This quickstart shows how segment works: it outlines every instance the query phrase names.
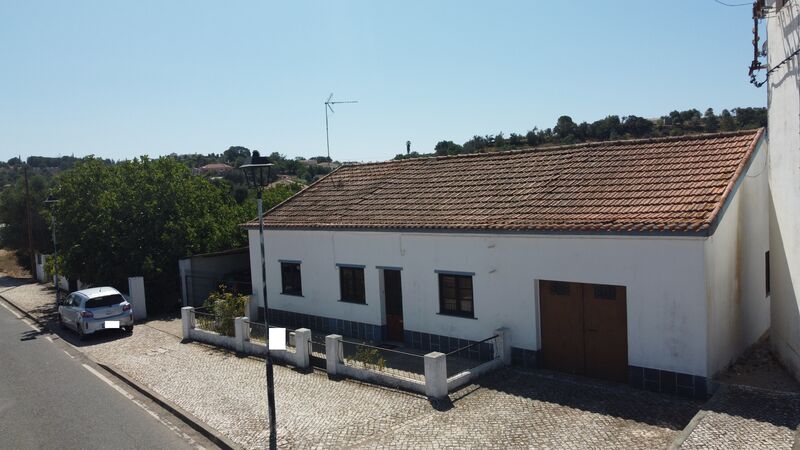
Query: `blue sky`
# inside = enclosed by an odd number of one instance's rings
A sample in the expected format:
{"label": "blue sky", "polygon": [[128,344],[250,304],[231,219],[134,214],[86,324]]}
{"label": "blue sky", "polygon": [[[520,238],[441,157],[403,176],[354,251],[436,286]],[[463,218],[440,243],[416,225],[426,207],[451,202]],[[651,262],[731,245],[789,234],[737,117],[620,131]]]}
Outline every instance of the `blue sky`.
{"label": "blue sky", "polygon": [[360,101],[354,105],[339,105],[331,119],[331,154],[337,160],[384,160],[404,151],[408,139],[416,151],[427,152],[442,138],[462,143],[475,134],[523,132],[535,126],[552,127],[559,115],[568,114],[577,122],[597,120],[610,114],[658,116],[675,109],[765,106],[767,93],[748,84],[747,67],[752,56],[750,7],[727,8],[711,0],[657,1],[292,1],[288,2],[150,1],[0,1],[0,161],[19,155],[95,155],[116,159],[179,153],[220,153],[232,145],[307,157],[326,153],[323,102],[332,91],[335,99]]}

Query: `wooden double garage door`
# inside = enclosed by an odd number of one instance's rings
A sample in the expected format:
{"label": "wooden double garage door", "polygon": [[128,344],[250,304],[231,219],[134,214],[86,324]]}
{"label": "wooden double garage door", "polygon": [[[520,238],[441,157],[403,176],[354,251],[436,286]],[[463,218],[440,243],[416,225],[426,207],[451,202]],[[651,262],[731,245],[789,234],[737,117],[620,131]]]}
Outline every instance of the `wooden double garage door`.
{"label": "wooden double garage door", "polygon": [[627,330],[626,291],[625,287],[617,286],[551,281],[540,281],[540,319],[542,346],[541,354],[544,367],[555,370],[624,382],[627,382]]}

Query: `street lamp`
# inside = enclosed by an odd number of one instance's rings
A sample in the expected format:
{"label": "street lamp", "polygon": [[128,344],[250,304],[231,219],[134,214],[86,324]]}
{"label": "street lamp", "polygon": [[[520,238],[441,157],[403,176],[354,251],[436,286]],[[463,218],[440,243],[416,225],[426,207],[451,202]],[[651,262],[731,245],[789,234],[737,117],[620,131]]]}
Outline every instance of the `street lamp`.
{"label": "street lamp", "polygon": [[[264,189],[269,183],[270,172],[272,165],[267,157],[261,157],[258,151],[254,151],[250,163],[239,167],[244,173],[248,185],[256,190],[258,210],[262,281],[264,309],[264,317],[265,335],[269,333],[267,295],[265,250],[262,194]],[[277,440],[274,392],[273,364],[270,350],[267,343],[266,354],[266,365],[267,391],[270,432],[270,448],[277,448]]]}
{"label": "street lamp", "polygon": [[54,207],[57,201],[55,197],[50,194],[47,199],[43,202],[51,207],[51,226],[52,230],[53,252],[54,275],[56,295],[56,308],[60,303],[60,291],[59,287],[57,257],[55,219],[55,214]]}

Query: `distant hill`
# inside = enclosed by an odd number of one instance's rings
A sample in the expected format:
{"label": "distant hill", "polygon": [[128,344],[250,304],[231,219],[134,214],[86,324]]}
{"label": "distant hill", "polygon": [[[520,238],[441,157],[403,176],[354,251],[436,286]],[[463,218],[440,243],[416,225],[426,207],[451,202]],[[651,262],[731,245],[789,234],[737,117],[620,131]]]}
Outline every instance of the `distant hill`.
{"label": "distant hill", "polygon": [[645,118],[633,115],[623,116],[611,115],[591,123],[583,122],[576,124],[571,117],[566,115],[559,117],[554,127],[543,129],[535,127],[523,134],[512,133],[506,136],[501,132],[495,135],[476,135],[471,139],[460,145],[448,140],[438,142],[431,153],[412,152],[398,155],[394,159],[402,159],[423,156],[436,156],[509,150],[519,148],[549,145],[564,145],[578,143],[637,138],[657,137],[739,130],[763,127],[767,126],[767,109],[762,107],[740,107],[729,110],[725,109],[718,116],[710,107],[703,113],[696,109],[681,111],[674,111],[658,118]]}

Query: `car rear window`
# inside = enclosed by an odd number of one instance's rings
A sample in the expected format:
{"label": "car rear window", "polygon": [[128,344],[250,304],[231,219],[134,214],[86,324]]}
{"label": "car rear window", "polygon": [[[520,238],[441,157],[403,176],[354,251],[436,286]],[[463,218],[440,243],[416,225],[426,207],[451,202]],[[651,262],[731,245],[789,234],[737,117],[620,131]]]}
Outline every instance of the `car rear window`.
{"label": "car rear window", "polygon": [[87,300],[85,307],[90,308],[106,307],[119,304],[125,301],[124,297],[119,294],[113,294],[100,297],[97,297]]}

